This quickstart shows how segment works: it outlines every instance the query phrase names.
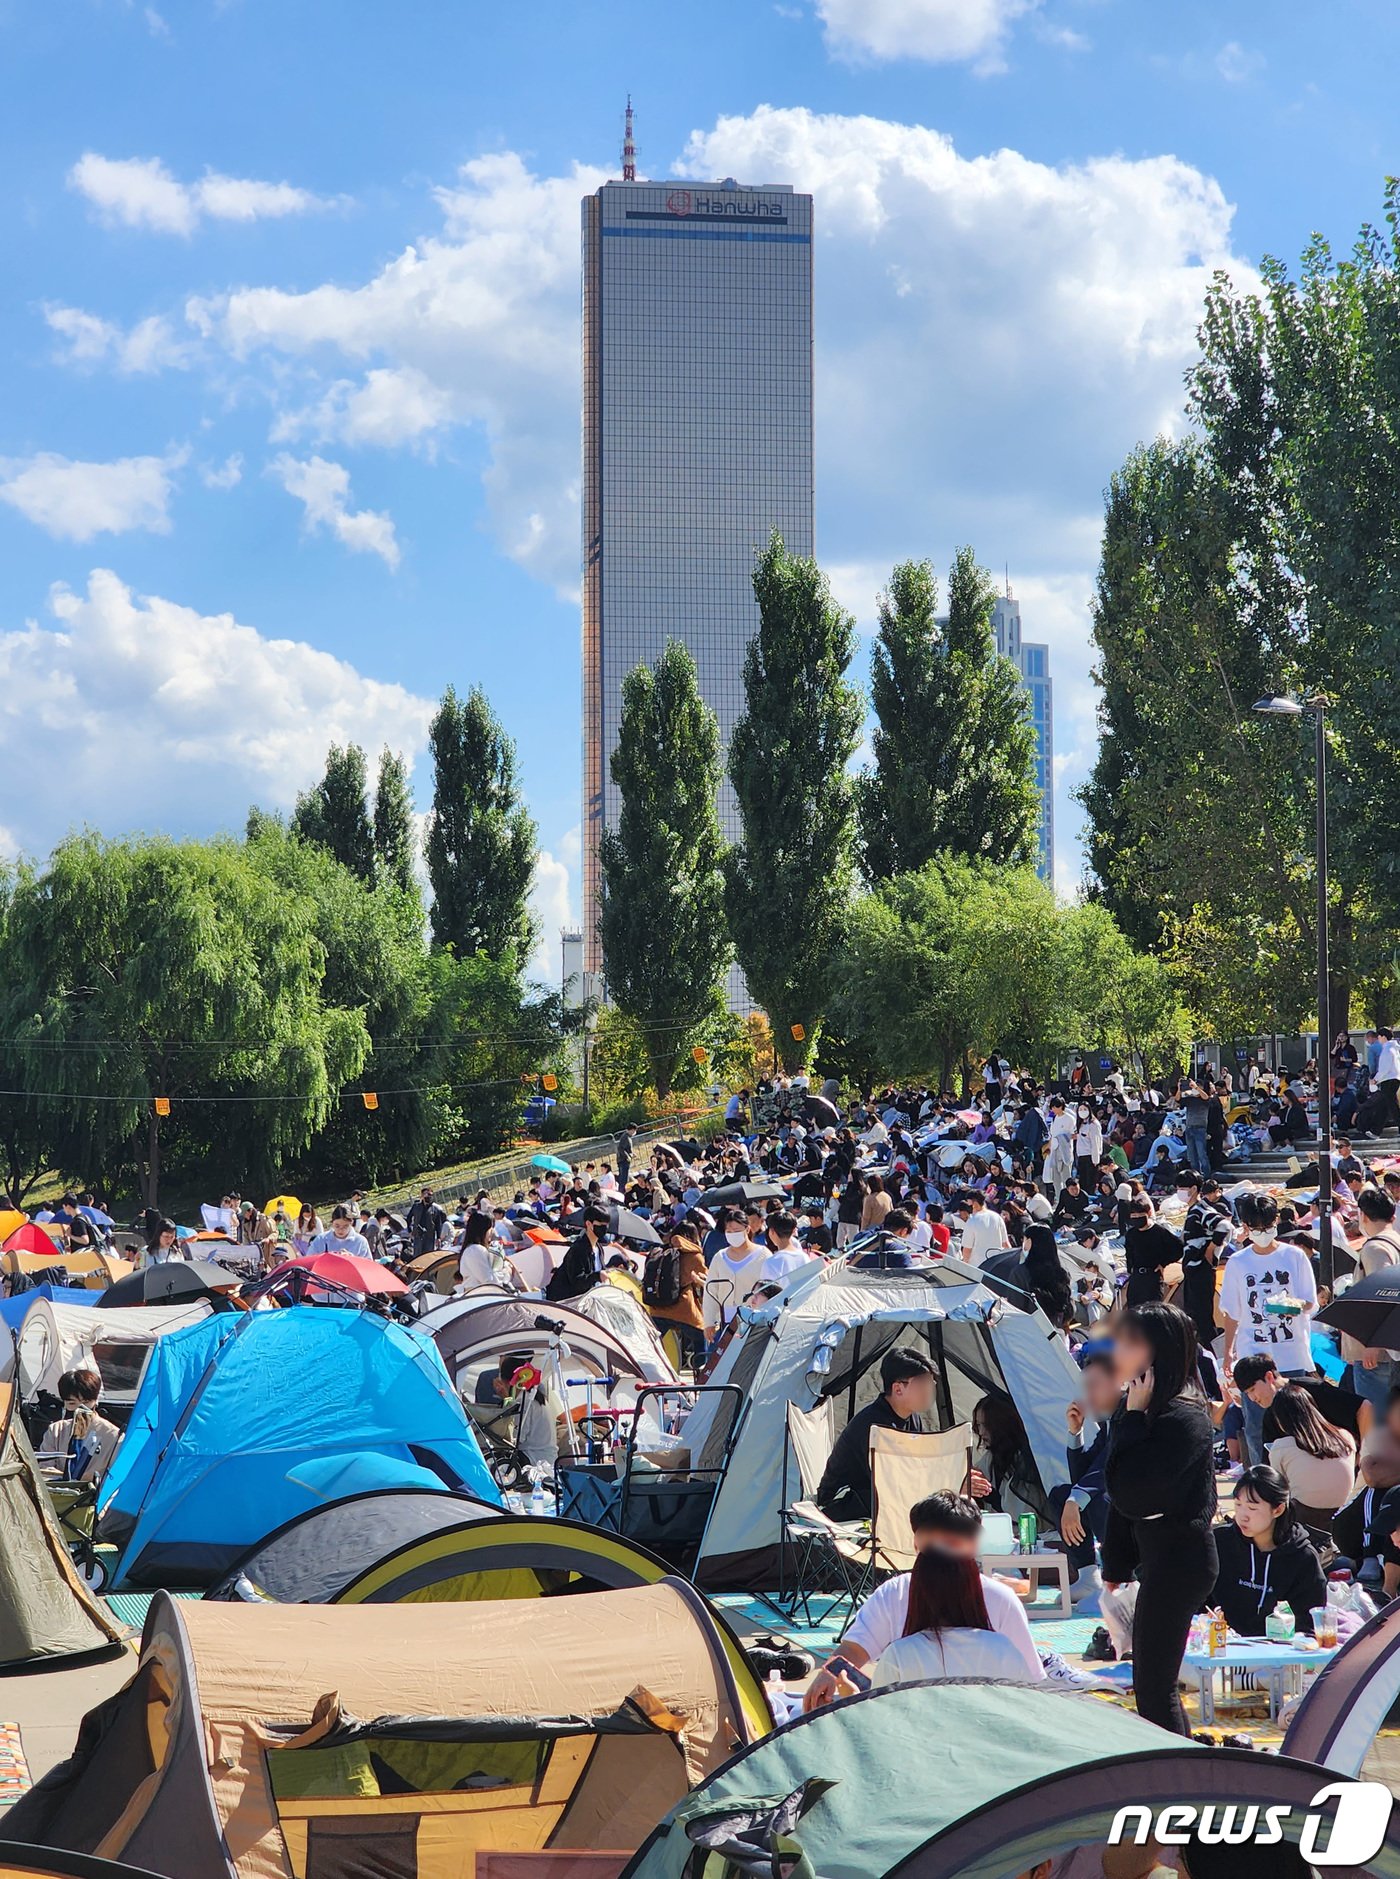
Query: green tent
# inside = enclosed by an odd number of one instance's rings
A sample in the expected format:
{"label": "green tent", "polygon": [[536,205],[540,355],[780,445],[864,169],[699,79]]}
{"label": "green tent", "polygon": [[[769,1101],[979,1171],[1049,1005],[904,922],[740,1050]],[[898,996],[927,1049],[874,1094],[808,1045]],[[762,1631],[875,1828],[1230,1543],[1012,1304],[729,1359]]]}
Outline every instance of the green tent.
{"label": "green tent", "polygon": [[7,1328],[0,1324],[0,1506],[0,1670],[97,1652],[117,1646],[124,1635],[104,1606],[89,1593],[79,1577],[58,1530],[45,1487],[19,1415],[19,1389],[13,1341]]}
{"label": "green tent", "polygon": [[[1080,1847],[1102,1847],[1119,1808],[1137,1802],[1153,1810],[1177,1801],[1219,1806],[1288,1805],[1297,1823],[1332,1777],[1321,1767],[1249,1751],[1201,1749],[1100,1698],[1023,1684],[943,1682],[900,1686],[849,1700],[793,1722],[735,1757],[669,1814],[624,1870],[623,1879],[728,1879],[737,1870],[718,1849],[701,1863],[696,1843],[714,1846],[727,1829],[769,1820],[785,1853],[805,1855],[807,1870],[827,1879],[1009,1879]],[[1360,1872],[1387,1879],[1400,1875],[1400,1838],[1395,1838]]]}

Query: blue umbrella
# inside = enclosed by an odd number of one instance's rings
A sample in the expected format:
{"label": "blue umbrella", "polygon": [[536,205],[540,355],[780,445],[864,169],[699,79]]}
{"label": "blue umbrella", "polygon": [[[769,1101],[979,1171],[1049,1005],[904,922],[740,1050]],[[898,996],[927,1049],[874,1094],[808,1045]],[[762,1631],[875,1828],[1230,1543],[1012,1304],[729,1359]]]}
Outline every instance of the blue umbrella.
{"label": "blue umbrella", "polygon": [[83,1205],[78,1208],[79,1213],[85,1216],[92,1223],[102,1227],[109,1227],[115,1225],[115,1221],[110,1215],[95,1207],[87,1205]]}
{"label": "blue umbrella", "polygon": [[544,1154],[537,1154],[531,1158],[531,1166],[550,1172],[568,1175],[573,1172],[570,1164],[557,1157]]}

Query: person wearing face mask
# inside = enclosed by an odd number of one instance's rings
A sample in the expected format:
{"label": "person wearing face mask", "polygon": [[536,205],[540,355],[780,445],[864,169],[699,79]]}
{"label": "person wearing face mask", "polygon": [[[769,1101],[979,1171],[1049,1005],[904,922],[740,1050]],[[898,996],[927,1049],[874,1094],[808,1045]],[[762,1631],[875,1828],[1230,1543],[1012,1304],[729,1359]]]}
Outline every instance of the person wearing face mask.
{"label": "person wearing face mask", "polygon": [[1161,1301],[1162,1296],[1162,1273],[1164,1268],[1179,1261],[1183,1255],[1181,1242],[1171,1230],[1153,1218],[1150,1202],[1145,1197],[1131,1202],[1127,1230],[1124,1235],[1124,1253],[1127,1270],[1126,1305],[1130,1307]]}
{"label": "person wearing face mask", "polygon": [[1283,1603],[1291,1608],[1299,1633],[1312,1634],[1311,1609],[1326,1604],[1326,1580],[1318,1555],[1293,1509],[1288,1483],[1272,1466],[1249,1467],[1235,1484],[1232,1519],[1214,1530],[1219,1567],[1216,1583],[1205,1604],[1221,1609],[1232,1631],[1241,1636],[1264,1637],[1267,1617]]}
{"label": "person wearing face mask", "polygon": [[751,1241],[742,1212],[732,1211],[724,1222],[724,1245],[709,1265],[706,1276],[703,1303],[704,1328],[711,1342],[731,1322],[740,1304],[759,1279],[769,1250]]}
{"label": "person wearing face mask", "polygon": [[1086,1192],[1092,1190],[1103,1151],[1103,1131],[1099,1119],[1088,1104],[1082,1102],[1077,1105],[1075,1144],[1075,1152],[1080,1182]]}
{"label": "person wearing face mask", "polygon": [[[1242,1197],[1238,1210],[1250,1244],[1226,1263],[1219,1299],[1220,1312],[1225,1324],[1225,1367],[1228,1375],[1238,1359],[1253,1356],[1270,1356],[1280,1376],[1286,1380],[1312,1374],[1311,1327],[1318,1298],[1312,1263],[1303,1249],[1277,1239],[1278,1203],[1268,1194],[1252,1194]],[[1264,1409],[1248,1394],[1243,1399],[1245,1456],[1249,1465],[1260,1465],[1265,1459],[1262,1436]]]}

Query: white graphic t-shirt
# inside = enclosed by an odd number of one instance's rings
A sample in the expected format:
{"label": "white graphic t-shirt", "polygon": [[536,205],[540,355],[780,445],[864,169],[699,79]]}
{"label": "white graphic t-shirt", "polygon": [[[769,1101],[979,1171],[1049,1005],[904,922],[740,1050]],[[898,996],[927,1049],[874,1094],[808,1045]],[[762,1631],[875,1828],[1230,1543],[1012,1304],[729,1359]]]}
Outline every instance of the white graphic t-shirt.
{"label": "white graphic t-shirt", "polygon": [[[1225,1266],[1220,1293],[1220,1310],[1238,1326],[1234,1354],[1236,1358],[1258,1354],[1273,1357],[1280,1372],[1311,1372],[1314,1367],[1310,1341],[1313,1313],[1317,1300],[1316,1285],[1311,1262],[1300,1248],[1277,1241],[1269,1249],[1234,1253]],[[1293,1316],[1268,1310],[1270,1300],[1297,1299],[1304,1308]]]}

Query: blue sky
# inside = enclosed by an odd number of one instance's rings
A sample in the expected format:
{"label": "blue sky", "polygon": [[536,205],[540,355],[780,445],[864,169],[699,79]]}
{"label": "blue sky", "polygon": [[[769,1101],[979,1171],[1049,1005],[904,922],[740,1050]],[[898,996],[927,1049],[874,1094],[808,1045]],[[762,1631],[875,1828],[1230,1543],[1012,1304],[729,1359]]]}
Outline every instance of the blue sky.
{"label": "blue sky", "polygon": [[46,748],[0,809],[3,846],[41,853],[71,824],[197,832],[239,825],[248,801],[287,805],[337,738],[420,751],[429,705],[446,683],[483,683],[517,742],[543,849],[537,900],[551,936],[578,896],[577,199],[616,167],[623,96],[634,94],[642,171],[789,182],[816,193],[818,552],[864,625],[891,563],[971,541],[992,567],[1009,563],[1028,635],[1051,641],[1057,685],[1061,882],[1078,875],[1070,790],[1093,756],[1085,619],[1103,483],[1134,441],[1176,421],[1203,284],[1215,265],[1246,278],[1266,251],[1292,258],[1315,227],[1347,247],[1397,163],[1393,97],[1400,19],[1383,0],[1170,7],[1111,0],[683,0],[636,11],[542,0],[515,9],[460,0],[0,0],[4,383],[0,411],[0,738],[12,754]]}

